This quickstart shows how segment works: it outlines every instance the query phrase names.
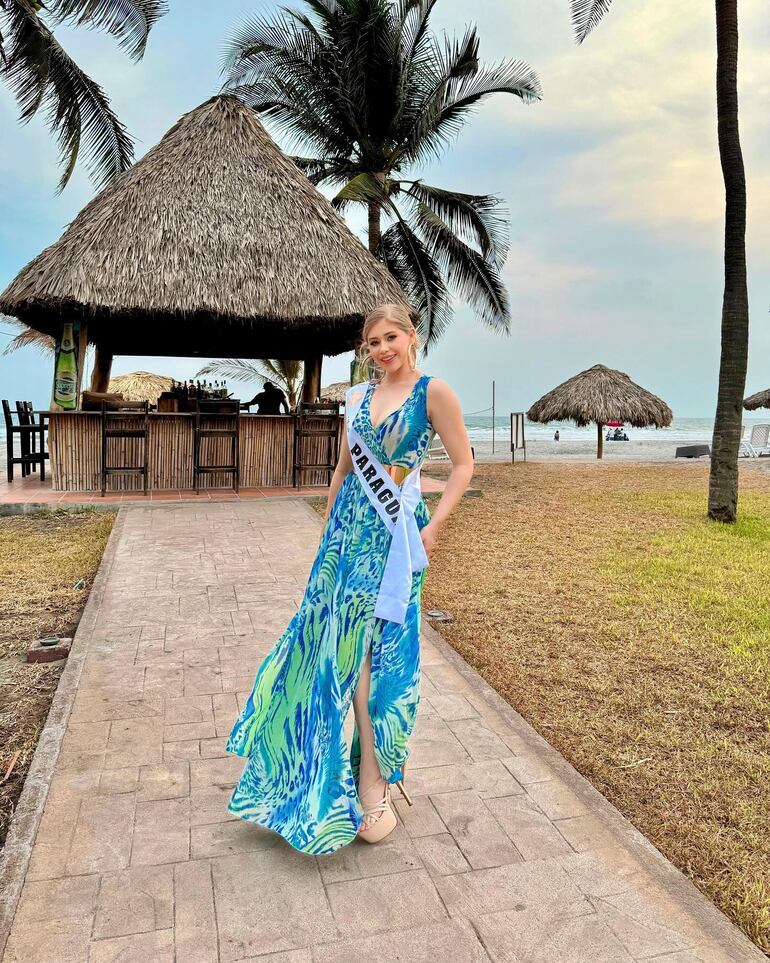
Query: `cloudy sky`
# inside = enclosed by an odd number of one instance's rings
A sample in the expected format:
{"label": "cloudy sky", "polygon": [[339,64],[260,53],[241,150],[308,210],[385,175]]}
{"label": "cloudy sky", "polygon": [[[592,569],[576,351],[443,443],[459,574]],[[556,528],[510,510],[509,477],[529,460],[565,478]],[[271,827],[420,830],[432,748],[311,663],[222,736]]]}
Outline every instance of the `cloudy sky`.
{"label": "cloudy sky", "polygon": [[[721,304],[723,192],[716,140],[713,6],[698,0],[618,0],[600,28],[580,49],[573,44],[567,0],[482,0],[472,5],[484,61],[521,58],[537,70],[546,95],[541,103],[526,107],[513,97],[499,96],[481,108],[442,160],[416,173],[434,184],[464,191],[499,193],[511,212],[511,252],[504,272],[514,309],[510,337],[501,338],[482,327],[467,307],[458,303],[452,330],[421,364],[423,370],[449,380],[467,412],[488,406],[492,379],[496,381],[499,412],[525,409],[546,390],[597,361],[621,369],[668,401],[678,416],[710,416],[715,408]],[[181,116],[218,90],[221,44],[245,14],[274,10],[274,2],[171,0],[171,13],[155,27],[144,61],[132,65],[104,35],[70,31],[58,35],[68,50],[110,94],[116,110],[136,140],[139,157]],[[764,0],[741,0],[740,120],[749,195],[748,234],[749,286],[752,328],[747,393],[770,386],[770,163],[765,146],[770,142],[770,10]],[[0,87],[0,287],[44,247],[54,241],[93,193],[81,171],[61,196],[54,195],[59,174],[55,151],[41,119],[18,128],[13,98]],[[30,349],[0,359],[0,396],[48,403],[51,363]],[[201,363],[197,360],[119,357],[114,366],[115,374],[145,368],[180,378],[191,376]],[[460,33],[469,19],[465,0],[439,0],[433,20],[435,30]],[[344,378],[348,361],[340,358],[325,360],[324,383]],[[0,333],[0,349],[10,340]]]}

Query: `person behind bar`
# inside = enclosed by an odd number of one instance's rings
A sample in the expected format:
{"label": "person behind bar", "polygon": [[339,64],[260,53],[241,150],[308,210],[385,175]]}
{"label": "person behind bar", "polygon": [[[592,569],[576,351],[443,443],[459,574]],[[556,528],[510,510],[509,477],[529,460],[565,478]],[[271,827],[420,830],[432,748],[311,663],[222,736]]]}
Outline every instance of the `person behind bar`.
{"label": "person behind bar", "polygon": [[283,407],[286,413],[289,414],[289,406],[283,391],[270,381],[265,381],[263,385],[263,389],[252,399],[248,402],[242,403],[240,408],[248,410],[252,404],[257,404],[257,414],[264,415],[277,415],[281,413],[280,409]]}
{"label": "person behind bar", "polygon": [[[345,395],[345,426],[339,459],[329,489],[324,528],[302,600],[294,617],[259,667],[252,690],[228,738],[226,750],[249,759],[226,807],[233,814],[280,834],[293,848],[311,855],[328,855],[359,837],[369,843],[381,841],[396,828],[397,819],[390,794],[394,782],[411,806],[404,784],[405,766],[420,695],[420,605],[425,569],[442,525],[460,500],[473,474],[473,458],[458,399],[446,383],[417,371],[417,313],[400,304],[381,304],[365,318],[358,358],[371,380],[351,387]],[[437,432],[453,464],[443,493],[431,519],[420,491],[420,466]],[[345,738],[344,721],[352,701],[355,720],[350,748]]]}

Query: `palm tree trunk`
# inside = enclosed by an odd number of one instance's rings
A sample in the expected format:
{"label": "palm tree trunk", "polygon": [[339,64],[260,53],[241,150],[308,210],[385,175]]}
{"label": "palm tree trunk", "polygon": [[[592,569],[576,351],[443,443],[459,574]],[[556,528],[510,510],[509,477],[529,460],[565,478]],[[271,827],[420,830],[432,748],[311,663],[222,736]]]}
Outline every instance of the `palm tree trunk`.
{"label": "palm tree trunk", "polygon": [[370,252],[377,258],[379,255],[381,244],[381,205],[377,202],[371,200],[368,204],[368,244]]}
{"label": "palm tree trunk", "polygon": [[106,350],[97,344],[95,348],[94,359],[94,364],[91,377],[90,388],[91,392],[106,392],[109,384],[113,359],[113,353]]}
{"label": "palm tree trunk", "polygon": [[738,43],[737,0],[716,0],[717,48],[717,100],[718,138],[726,201],[724,258],[725,276],[722,317],[721,355],[718,394],[710,467],[708,514],[714,520],[734,523],[737,513],[738,481],[737,463],[741,431],[743,403],[748,355],[748,330],[749,324],[745,245],[746,207],[746,186],[739,134],[737,85]]}
{"label": "palm tree trunk", "polygon": [[[379,257],[381,245],[381,219],[382,205],[377,201],[368,201],[368,242],[369,250],[375,257]],[[378,173],[373,176],[384,186],[386,177],[385,173]]]}

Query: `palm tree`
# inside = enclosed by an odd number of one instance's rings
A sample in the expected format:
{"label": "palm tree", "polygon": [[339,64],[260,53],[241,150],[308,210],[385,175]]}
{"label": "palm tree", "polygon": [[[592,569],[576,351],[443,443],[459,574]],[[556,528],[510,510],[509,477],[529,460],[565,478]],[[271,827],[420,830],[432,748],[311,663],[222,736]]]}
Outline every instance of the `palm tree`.
{"label": "palm tree", "polygon": [[301,361],[265,359],[250,361],[235,359],[224,359],[211,362],[199,370],[194,377],[212,375],[233,381],[263,383],[269,380],[282,386],[287,396],[290,409],[295,408],[302,388],[303,367]]}
{"label": "palm tree", "polygon": [[54,36],[53,28],[62,24],[100,29],[112,34],[133,60],[141,60],[151,27],[166,11],[166,0],[48,0],[0,0],[0,77],[10,89],[19,106],[21,123],[28,122],[42,108],[46,113],[48,126],[58,143],[63,171],[58,188],[60,192],[68,183],[81,150],[85,156],[85,165],[96,187],[102,187],[133,163],[133,144],[125,128],[117,118],[104,91],[70,58]]}
{"label": "palm tree", "polygon": [[[715,0],[717,51],[716,87],[718,140],[725,191],[724,267],[725,271],[721,329],[721,354],[717,404],[712,445],[709,483],[708,516],[714,520],[729,523],[735,522],[737,515],[738,483],[738,459],[748,355],[749,316],[745,244],[746,222],[746,184],[739,132],[737,82],[738,52],[738,27],[737,0]],[[578,42],[582,42],[610,8],[612,0],[572,0],[572,16]]]}
{"label": "palm tree", "polygon": [[462,39],[437,40],[429,30],[429,18],[437,0],[302,0],[303,9],[284,9],[272,19],[248,18],[227,44],[223,68],[228,74],[225,86],[311,153],[293,158],[314,184],[339,187],[333,202],[342,212],[350,204],[362,204],[368,212],[368,248],[387,265],[421,315],[426,343],[435,342],[450,321],[450,288],[475,308],[481,320],[495,330],[508,331],[510,315],[508,298],[500,273],[507,252],[507,215],[496,196],[463,193],[429,185],[411,172],[432,157],[440,157],[475,108],[494,93],[510,93],[529,104],[542,96],[534,70],[519,60],[488,66],[479,63],[476,28],[468,28]]}

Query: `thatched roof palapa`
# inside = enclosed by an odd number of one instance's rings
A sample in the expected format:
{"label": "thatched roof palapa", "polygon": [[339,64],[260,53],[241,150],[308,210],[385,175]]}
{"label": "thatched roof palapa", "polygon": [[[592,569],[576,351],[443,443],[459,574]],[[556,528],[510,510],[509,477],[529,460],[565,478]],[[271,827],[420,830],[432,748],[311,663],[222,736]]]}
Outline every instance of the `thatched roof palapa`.
{"label": "thatched roof palapa", "polygon": [[602,427],[609,421],[618,419],[637,427],[668,427],[672,419],[672,411],[663,400],[633,382],[626,373],[597,364],[564,382],[540,398],[527,412],[527,417],[532,421],[544,423],[555,421],[574,421],[580,428],[595,422],[598,427],[598,448],[597,457],[602,457]]}
{"label": "thatched roof palapa", "polygon": [[161,393],[170,390],[172,383],[171,378],[145,371],[138,371],[112,377],[106,392],[122,394],[124,399],[128,401],[147,401],[154,404]]}
{"label": "thatched roof palapa", "polygon": [[746,398],[743,405],[744,409],[749,410],[755,410],[761,408],[770,408],[770,389],[766,389],[766,390],[758,392]]}
{"label": "thatched roof palapa", "polygon": [[378,303],[404,300],[403,292],[294,163],[281,152],[252,111],[231,95],[215,96],[181,118],[152,150],[87,204],[59,239],[23,268],[0,297],[0,310],[47,334],[58,335],[62,320],[87,319],[90,339],[114,354],[187,355],[288,358],[339,353],[352,347],[365,314]]}
{"label": "thatched roof palapa", "polygon": [[346,392],[350,387],[350,381],[344,381],[329,385],[321,389],[320,396],[322,400],[330,401],[340,403],[344,402]]}

